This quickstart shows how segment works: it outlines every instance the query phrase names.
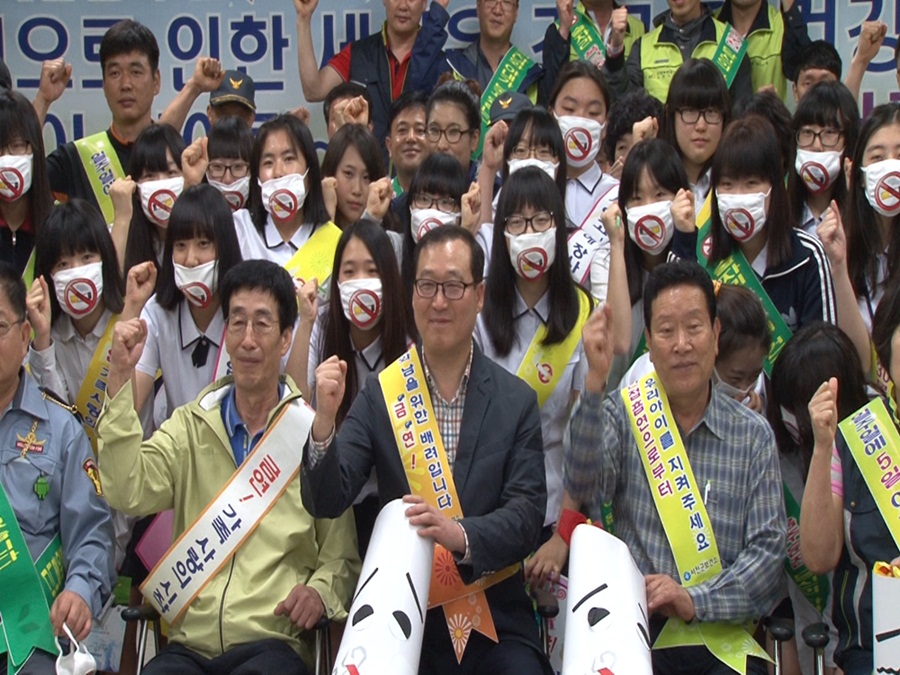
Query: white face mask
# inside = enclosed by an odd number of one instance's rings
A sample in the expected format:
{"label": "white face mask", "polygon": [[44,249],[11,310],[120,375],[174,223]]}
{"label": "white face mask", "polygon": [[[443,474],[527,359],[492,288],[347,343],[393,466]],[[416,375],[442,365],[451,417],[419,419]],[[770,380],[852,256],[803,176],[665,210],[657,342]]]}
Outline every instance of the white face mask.
{"label": "white face mask", "polygon": [[873,208],[882,215],[892,217],[900,213],[900,159],[889,159],[876,162],[861,169],[866,179],[866,197]]}
{"label": "white face mask", "polygon": [[510,176],[519,170],[531,166],[537,167],[542,170],[555,181],[557,174],[558,164],[550,160],[542,160],[535,158],[527,158],[525,159],[510,159],[508,162],[508,172]]}
{"label": "white face mask", "polygon": [[87,650],[84,643],[79,644],[75,639],[68,626],[64,623],[63,628],[71,644],[72,650],[69,654],[64,654],[57,638],[55,638],[59,656],[57,657],[55,670],[57,675],[88,675],[97,670],[97,664],[95,659]]}
{"label": "white face mask", "polygon": [[178,264],[173,261],[175,284],[189,302],[200,309],[205,309],[209,306],[217,289],[218,278],[217,269],[217,259],[196,266],[192,268]]}
{"label": "white face mask", "polygon": [[236,211],[244,207],[249,196],[250,176],[244,176],[230,184],[226,184],[207,177],[208,183],[217,189],[222,193],[232,210]]}
{"label": "white face mask", "polygon": [[842,152],[838,151],[828,151],[820,152],[798,149],[796,153],[795,170],[808,191],[813,194],[818,194],[829,188],[840,173]]}
{"label": "white face mask", "polygon": [[182,192],[184,187],[184,180],[182,176],[173,178],[144,182],[139,184],[140,195],[143,212],[151,222],[163,227],[167,226],[175,202]]}
{"label": "white face mask", "polygon": [[382,313],[382,284],[380,278],[360,278],[338,283],[344,314],[351,323],[362,330],[367,331],[379,323]]}
{"label": "white face mask", "polygon": [[410,210],[412,238],[417,243],[429,231],[438,227],[446,225],[458,225],[460,221],[460,214],[456,213],[448,213],[435,209],[418,209],[414,208]]}
{"label": "white face mask", "polygon": [[801,443],[799,428],[795,415],[782,406],[780,406],[780,411],[784,425],[794,443],[799,447]]}
{"label": "white face mask", "polygon": [[72,317],[77,319],[85,316],[95,309],[101,297],[103,289],[102,262],[95,262],[74,268],[61,270],[52,275],[57,299],[62,310]]}
{"label": "white face mask", "polygon": [[532,281],[539,279],[548,271],[555,260],[556,252],[556,228],[552,227],[545,232],[533,233],[526,233],[515,235],[504,233],[508,243],[510,260],[517,274],[525,280]]}
{"label": "white face mask", "polygon": [[568,166],[575,168],[585,167],[595,160],[600,148],[600,141],[604,125],[590,118],[564,115],[556,118],[563,136]]}
{"label": "white face mask", "polygon": [[33,163],[33,155],[5,155],[0,157],[0,199],[9,202],[15,201],[29,191],[32,183]]}
{"label": "white face mask", "polygon": [[629,208],[627,210],[627,225],[630,238],[643,250],[654,255],[661,253],[672,239],[674,232],[673,220],[670,209],[673,201],[667,200]]}
{"label": "white face mask", "polygon": [[741,403],[746,403],[755,386],[755,383],[750,385],[747,389],[743,390],[736,387],[723,380],[714,367],[713,374],[713,383],[717,390],[724,395]]}
{"label": "white face mask", "polygon": [[278,178],[259,183],[261,190],[262,201],[265,209],[276,222],[286,222],[292,220],[302,209],[307,193],[305,182],[306,173],[302,174],[294,173]]}
{"label": "white face mask", "polygon": [[716,190],[715,195],[718,203],[720,216],[726,230],[736,241],[742,243],[750,240],[762,232],[766,223],[766,206],[765,202],[771,191],[771,187],[766,193],[733,194],[723,194]]}

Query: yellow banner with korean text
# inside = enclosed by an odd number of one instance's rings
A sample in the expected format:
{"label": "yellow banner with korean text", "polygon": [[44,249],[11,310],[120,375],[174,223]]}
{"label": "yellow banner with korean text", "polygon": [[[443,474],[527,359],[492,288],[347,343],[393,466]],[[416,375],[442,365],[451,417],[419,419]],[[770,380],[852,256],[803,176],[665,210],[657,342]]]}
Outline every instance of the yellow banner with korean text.
{"label": "yellow banner with korean text", "polygon": [[[379,380],[397,445],[412,494],[423,497],[426,502],[453,520],[461,519],[463,515],[417,349],[413,347],[380,373]],[[428,608],[442,606],[457,660],[461,661],[472,630],[476,630],[496,643],[498,639],[484,590],[516,573],[520,567],[517,563],[468,585],[462,583],[453,553],[436,543]]]}

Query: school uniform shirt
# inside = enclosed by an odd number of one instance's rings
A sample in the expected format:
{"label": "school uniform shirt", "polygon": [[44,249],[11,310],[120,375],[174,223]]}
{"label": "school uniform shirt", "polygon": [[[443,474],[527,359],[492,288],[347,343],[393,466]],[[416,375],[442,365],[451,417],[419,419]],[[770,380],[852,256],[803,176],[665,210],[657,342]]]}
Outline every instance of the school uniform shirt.
{"label": "school uniform shirt", "polygon": [[711,186],[711,169],[709,169],[701,175],[696,183],[690,183],[690,188],[694,197],[696,211],[699,212],[706,199],[709,194]]}
{"label": "school uniform shirt", "polygon": [[[216,311],[206,331],[200,331],[193,319],[188,302],[184,299],[172,310],[162,309],[155,294],[144,307],[140,317],[147,323],[147,340],[136,369],[154,379],[158,371],[162,372],[164,388],[167,402],[165,416],[169,418],[175,409],[194,400],[213,380],[225,329],[224,319],[221,311]],[[202,338],[210,343],[205,365],[194,366],[192,354]]]}
{"label": "school uniform shirt", "polygon": [[288,242],[284,241],[277,229],[271,217],[267,215],[263,236],[259,232],[251,219],[250,212],[246,209],[240,209],[233,214],[235,228],[243,259],[263,259],[272,261],[284,266],[307,241],[314,231],[313,224],[303,223]]}
{"label": "school uniform shirt", "polygon": [[807,202],[804,201],[802,211],[800,223],[800,229],[801,229],[808,234],[818,239],[817,228],[822,219],[827,211],[823,212],[819,217],[814,216]]}
{"label": "school uniform shirt", "polygon": [[[544,521],[545,526],[556,522],[560,512],[563,488],[563,437],[568,424],[572,391],[581,392],[587,370],[587,363],[580,338],[577,345],[569,359],[552,392],[540,410],[547,492],[548,498]],[[547,323],[550,313],[549,292],[545,293],[531,310],[517,291],[513,321],[516,338],[510,351],[506,356],[498,355],[488,334],[482,315],[478,317],[474,338],[486,356],[512,374],[516,374],[527,353],[532,340],[539,328]]]}
{"label": "school uniform shirt", "polygon": [[[592,163],[588,169],[577,178],[569,178],[567,181],[565,205],[566,209],[566,218],[568,226],[573,229],[581,227],[584,220],[599,201],[604,210],[618,198],[619,181],[611,176],[603,173],[597,163]],[[607,240],[605,231],[598,220],[594,226],[595,230],[589,232]]]}
{"label": "school uniform shirt", "polygon": [[888,264],[887,249],[878,255],[878,268],[877,279],[874,290],[870,289],[867,284],[863,294],[857,296],[859,310],[865,325],[870,335],[871,335],[873,321],[875,312],[883,295],[888,274]]}

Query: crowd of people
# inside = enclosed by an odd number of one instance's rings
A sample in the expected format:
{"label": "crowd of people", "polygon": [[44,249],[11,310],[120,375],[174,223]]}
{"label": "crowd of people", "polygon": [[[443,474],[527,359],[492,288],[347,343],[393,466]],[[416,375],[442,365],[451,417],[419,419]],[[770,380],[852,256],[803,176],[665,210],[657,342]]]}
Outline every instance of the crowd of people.
{"label": "crowd of people", "polygon": [[[0,434],[0,668],[27,674],[56,673],[57,639],[85,640],[124,578],[168,623],[168,644],[144,668],[145,674],[310,672],[314,629],[324,618],[351,631],[383,606],[347,614],[359,575],[380,507],[402,497],[410,524],[436,545],[436,572],[456,582],[457,596],[425,613],[420,673],[552,673],[528,589],[547,588],[566,574],[572,527],[589,519],[625,541],[644,579],[654,673],[729,673],[726,642],[748,674],[768,672],[754,647],[754,624],[773,616],[792,620],[797,631],[824,620],[831,636],[825,659],[829,673],[873,673],[873,565],[900,561],[896,484],[900,478],[900,355],[900,103],[880,104],[863,120],[857,99],[864,74],[884,42],[887,26],[866,21],[848,71],[831,43],[810,40],[797,1],[727,0],[714,12],[699,0],[673,0],[651,27],[613,0],[558,0],[538,64],[511,42],[519,0],[477,0],[478,38],[465,48],[445,50],[448,0],[386,0],[384,29],[350,44],[319,68],[311,28],[318,0],[296,0],[298,78],[306,105],[322,100],[329,143],[321,159],[300,100],[258,125],[253,77],[205,56],[158,120],[150,112],[160,88],[159,47],[149,28],[128,19],[109,27],[98,49],[110,124],[105,131],[51,149],[43,146],[42,121],[64,95],[73,69],[61,59],[44,63],[37,95],[29,102],[0,61]],[[191,106],[208,93],[209,133],[185,140],[181,130]],[[803,641],[791,641],[783,674],[812,673],[812,659]],[[148,561],[145,543],[158,534],[169,511],[168,550]],[[134,667],[133,636],[128,632],[120,673]],[[409,617],[393,613],[394,635],[410,637]],[[358,663],[342,663],[334,672],[358,674]],[[598,673],[618,672],[605,654]]]}

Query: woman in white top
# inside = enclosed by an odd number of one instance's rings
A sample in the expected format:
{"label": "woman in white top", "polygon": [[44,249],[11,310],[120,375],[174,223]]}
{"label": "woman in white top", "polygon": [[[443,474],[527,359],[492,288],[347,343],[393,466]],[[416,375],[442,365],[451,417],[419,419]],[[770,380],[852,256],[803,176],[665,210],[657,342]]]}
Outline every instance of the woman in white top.
{"label": "woman in white top", "polygon": [[250,163],[250,195],[248,207],[234,212],[234,223],[244,259],[267,259],[284,266],[306,242],[317,228],[331,220],[324,203],[319,164],[312,135],[306,125],[292,115],[282,114],[264,123],[257,132]]}
{"label": "woman in white top", "polygon": [[531,384],[537,391],[541,414],[548,497],[544,526],[552,525],[559,515],[563,489],[563,436],[572,404],[581,390],[587,367],[581,343],[581,330],[593,306],[591,296],[571,279],[566,258],[566,235],[563,200],[553,180],[540,168],[528,167],[516,172],[506,181],[498,203],[494,233],[493,252],[486,288],[484,306],[477,323],[476,340],[487,356]]}
{"label": "woman in white top", "polygon": [[227,353],[222,350],[225,326],[220,304],[218,289],[227,271],[242,259],[228,204],[218,189],[208,185],[197,185],[187,189],[175,204],[168,228],[162,265],[157,284],[157,293],[146,305],[141,315],[148,327],[147,341],[136,368],[135,383],[135,404],[138,410],[152,393],[157,372],[161,371],[167,404],[166,417],[170,416],[174,409],[195,399],[202,389],[229,371]]}
{"label": "woman in white top", "polygon": [[[338,411],[336,423],[338,427],[346,416],[356,396],[365,386],[368,377],[379,373],[408,349],[410,317],[402,294],[397,292],[401,287],[400,274],[390,239],[378,224],[364,220],[353,224],[344,230],[337,247],[331,278],[330,302],[316,314],[315,293],[301,293],[301,317],[294,349],[298,351],[305,344],[308,349],[308,367],[306,381],[299,384],[306,389],[303,395],[312,402],[315,389],[315,370],[322,361],[335,356],[348,364],[344,396]],[[377,485],[373,474],[354,505],[360,553],[364,556],[378,510]],[[310,319],[317,316],[311,335],[309,331]],[[292,359],[303,356],[292,354]]]}

